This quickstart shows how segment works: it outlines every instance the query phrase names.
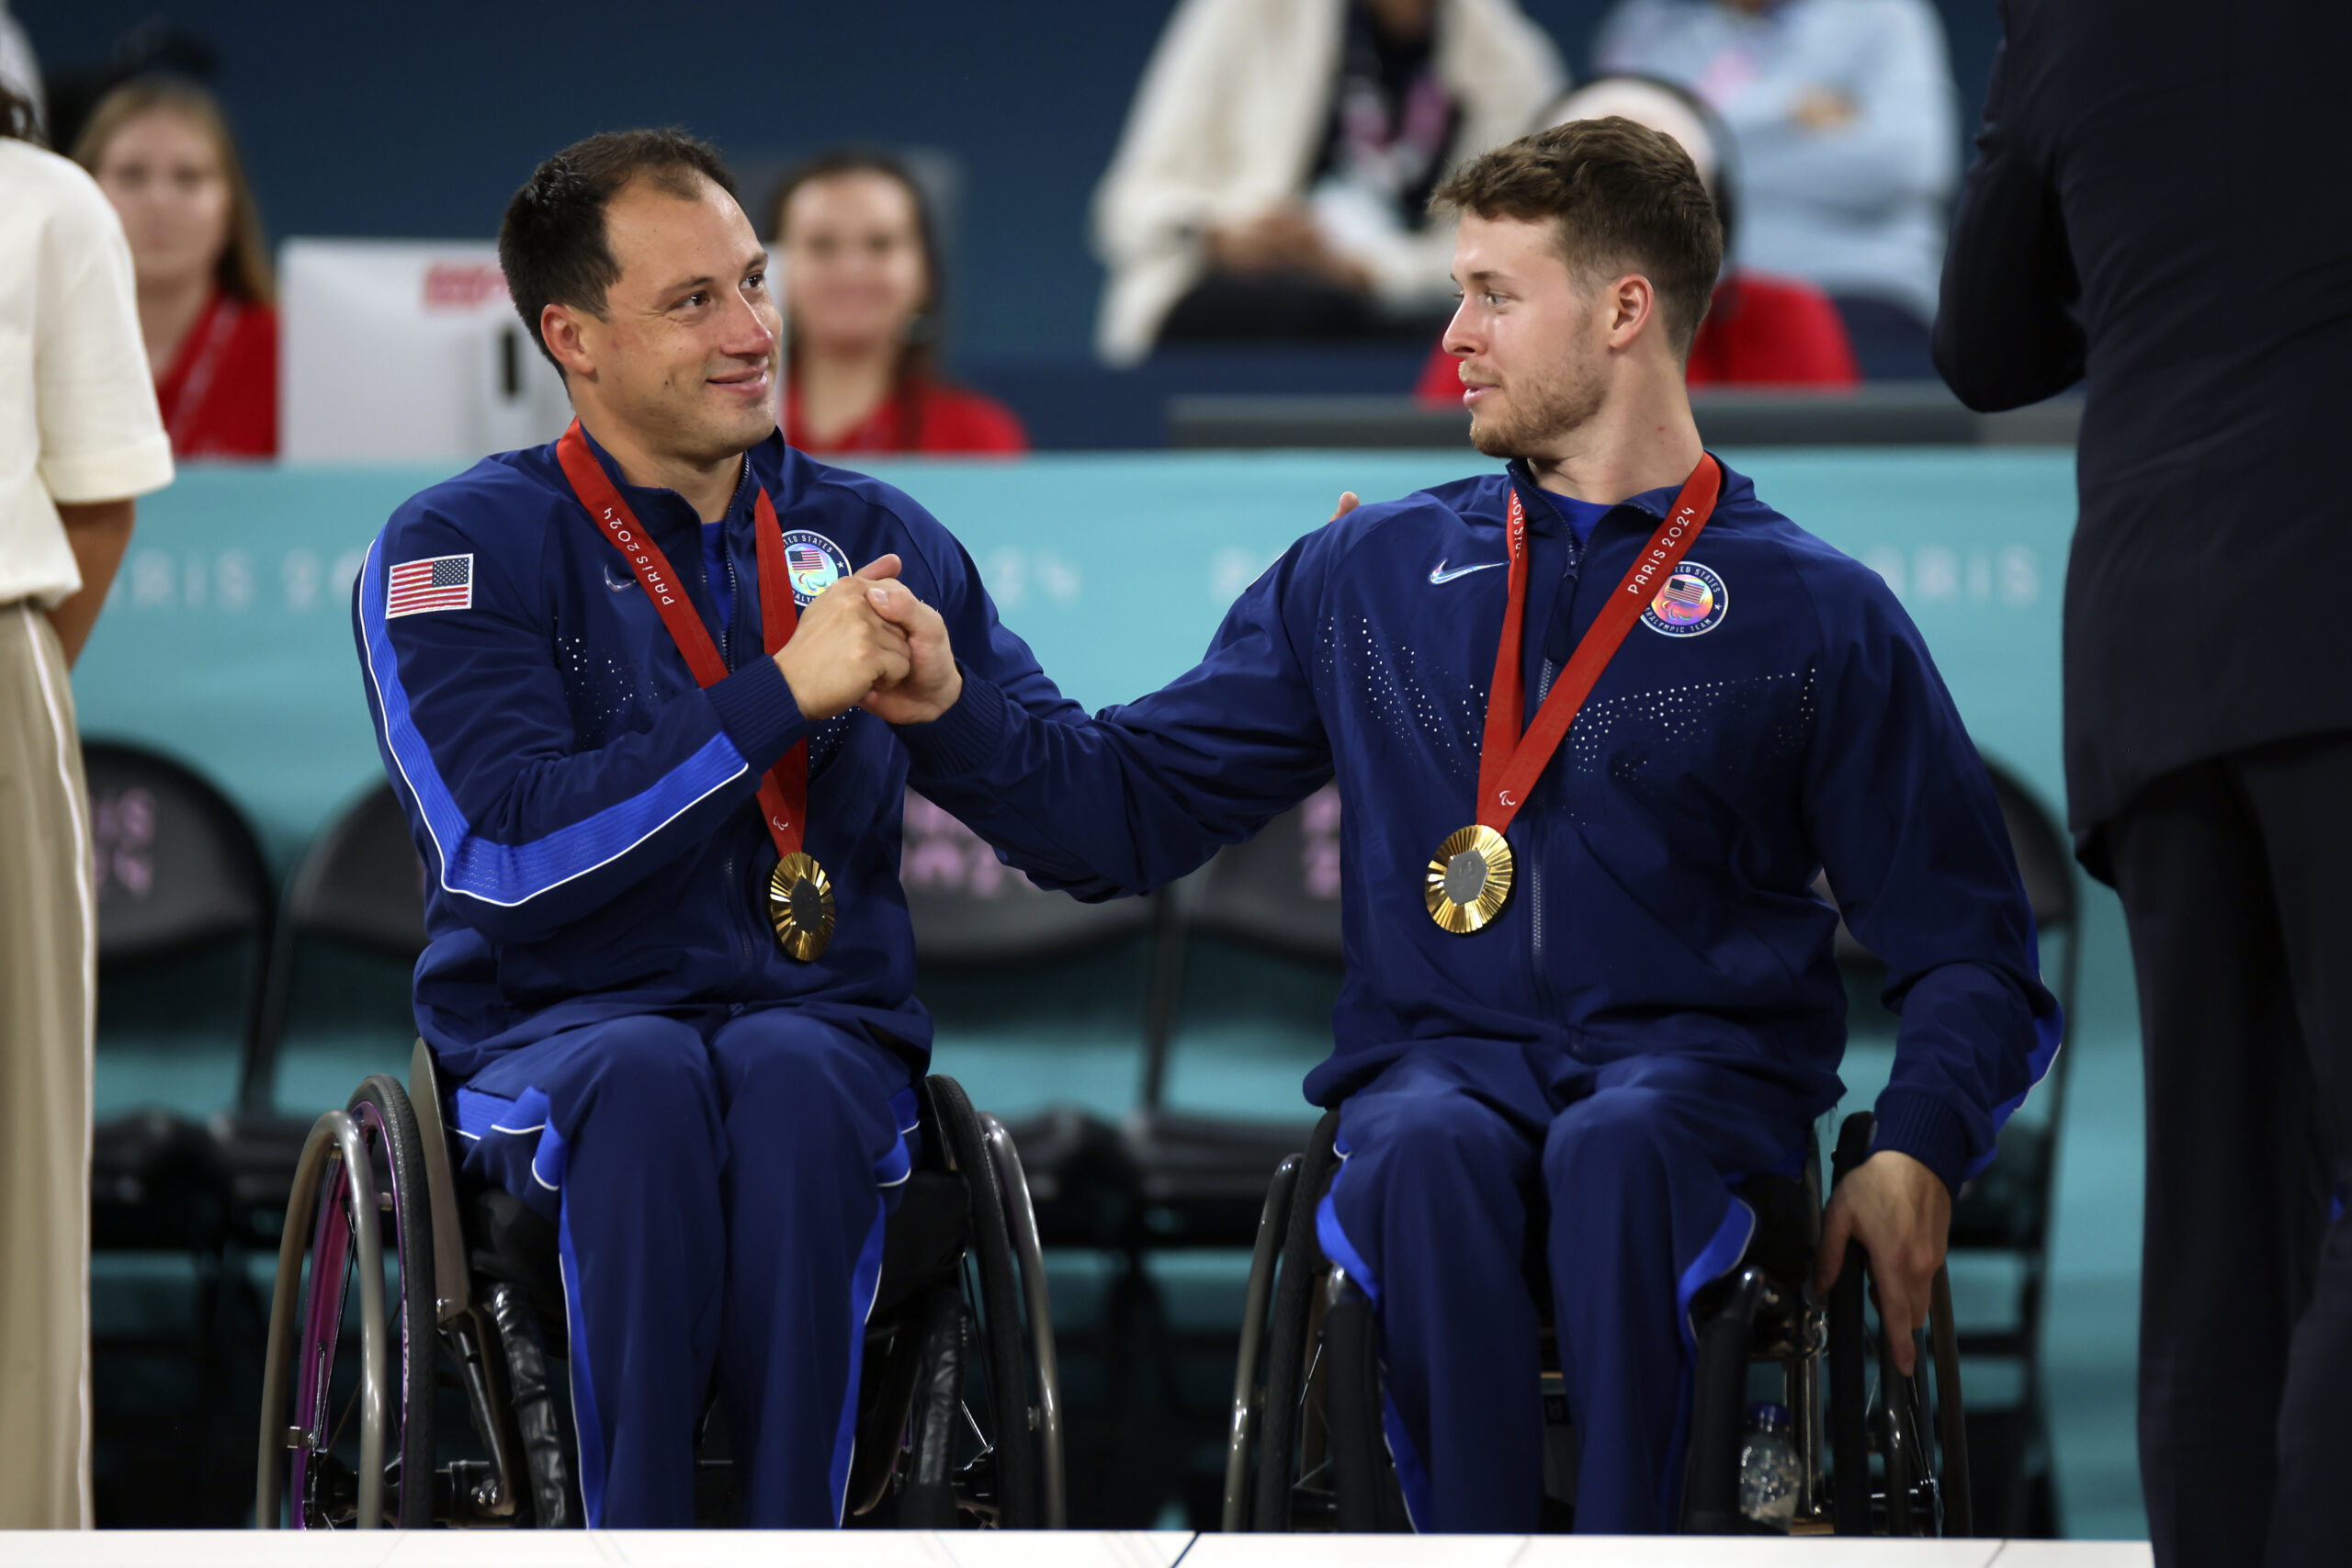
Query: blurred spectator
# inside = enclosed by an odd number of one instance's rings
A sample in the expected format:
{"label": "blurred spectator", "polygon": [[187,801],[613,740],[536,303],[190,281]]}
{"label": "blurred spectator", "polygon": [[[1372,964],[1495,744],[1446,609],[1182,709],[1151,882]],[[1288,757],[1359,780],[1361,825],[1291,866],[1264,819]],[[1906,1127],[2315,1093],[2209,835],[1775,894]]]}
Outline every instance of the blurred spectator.
{"label": "blurred spectator", "polygon": [[989,398],[944,383],[937,375],[942,267],[929,206],[915,180],[897,160],[876,152],[843,151],[822,155],[787,175],[773,201],[770,226],[782,276],[787,347],[783,420],[787,443],[808,453],[1020,453],[1028,450],[1026,435],[1014,414]]}
{"label": "blurred spectator", "polygon": [[1182,0],[1154,53],[1095,203],[1096,247],[1110,270],[1097,331],[1098,352],[1114,365],[1137,362],[1158,343],[1182,340],[1419,335],[1435,331],[1449,309],[1452,224],[1427,225],[1426,200],[1441,178],[1464,158],[1518,137],[1566,84],[1552,40],[1510,0]]}
{"label": "blurred spectator", "polygon": [[141,78],[117,87],[97,103],[74,148],[74,158],[91,173],[120,215],[135,265],[141,332],[173,449],[178,457],[272,457],[277,448],[277,330],[274,282],[259,215],[223,116],[211,95],[198,85],[164,78]]}
{"label": "blurred spectator", "polygon": [[1663,77],[1687,85],[1723,115],[1736,137],[1746,209],[1743,263],[1764,272],[1805,279],[1832,295],[1844,315],[1862,372],[1872,378],[1932,377],[1928,333],[1935,314],[1948,203],[1957,173],[1958,105],[1940,18],[1930,0],[1624,0],[1602,25],[1594,48],[1599,69]]}
{"label": "blurred spectator", "polygon": [[[1738,195],[1727,129],[1709,107],[1681,87],[1646,77],[1611,76],[1590,81],[1564,98],[1542,118],[1537,130],[1586,118],[1619,116],[1673,138],[1688,152],[1713,197],[1724,232],[1724,271],[1694,340],[1685,372],[1688,385],[1850,387],[1860,379],[1844,327],[1832,301],[1808,283],[1749,272],[1736,263]],[[1425,367],[1415,395],[1430,406],[1453,406],[1461,398],[1457,362],[1440,343]]]}
{"label": "blurred spectator", "polygon": [[11,94],[25,105],[35,130],[47,124],[40,66],[22,26],[11,16],[6,0],[0,0],[0,94]]}
{"label": "blurred spectator", "polygon": [[87,638],[132,532],[136,497],[169,482],[174,467],[139,345],[130,257],[118,220],[84,171],[35,145],[29,105],[0,86],[0,1531],[91,1525],[88,1296],[92,1018],[96,931],[89,873],[91,839],[68,669]]}

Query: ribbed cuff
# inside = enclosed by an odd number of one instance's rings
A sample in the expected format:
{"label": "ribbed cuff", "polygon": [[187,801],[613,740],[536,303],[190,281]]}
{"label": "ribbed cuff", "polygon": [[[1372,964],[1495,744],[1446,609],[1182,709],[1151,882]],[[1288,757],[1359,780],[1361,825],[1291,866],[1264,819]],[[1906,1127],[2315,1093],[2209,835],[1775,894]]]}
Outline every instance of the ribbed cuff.
{"label": "ribbed cuff", "polygon": [[807,734],[808,728],[786,681],[772,658],[762,657],[729,674],[706,690],[723,730],[755,773],[764,773]]}
{"label": "ribbed cuff", "polygon": [[1007,723],[1007,701],[1001,688],[959,662],[963,683],[957,702],[933,722],[893,727],[910,756],[912,773],[918,778],[953,779],[973,772],[991,758],[1001,745]]}
{"label": "ribbed cuff", "polygon": [[1888,1088],[1877,1100],[1873,1150],[1894,1149],[1917,1159],[1938,1176],[1951,1191],[1956,1195],[1964,1179],[1973,1151],[1964,1119],[1937,1097],[1918,1090]]}

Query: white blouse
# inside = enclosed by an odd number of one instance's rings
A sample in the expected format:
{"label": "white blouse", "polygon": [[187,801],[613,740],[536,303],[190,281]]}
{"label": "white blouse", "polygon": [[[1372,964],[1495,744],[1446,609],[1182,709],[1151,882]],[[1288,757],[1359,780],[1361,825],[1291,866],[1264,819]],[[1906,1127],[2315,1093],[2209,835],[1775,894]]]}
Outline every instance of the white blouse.
{"label": "white blouse", "polygon": [[130,251],[117,215],[88,175],[68,160],[15,139],[0,138],[0,605],[29,599],[46,609],[72,595],[82,583],[56,505],[120,500],[157,490],[171,481],[174,468],[138,323]]}

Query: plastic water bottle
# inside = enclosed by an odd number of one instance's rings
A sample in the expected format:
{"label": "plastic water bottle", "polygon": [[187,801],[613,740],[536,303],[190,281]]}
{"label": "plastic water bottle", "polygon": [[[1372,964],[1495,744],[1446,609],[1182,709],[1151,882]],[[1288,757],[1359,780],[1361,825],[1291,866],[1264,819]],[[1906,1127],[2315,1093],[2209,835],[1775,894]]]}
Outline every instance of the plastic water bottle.
{"label": "plastic water bottle", "polygon": [[1760,1528],[1777,1533],[1790,1532],[1803,1487],[1803,1474],[1793,1440],[1792,1413],[1784,1404],[1759,1402],[1750,1406],[1748,1432],[1741,1450],[1739,1473],[1739,1506],[1744,1517]]}

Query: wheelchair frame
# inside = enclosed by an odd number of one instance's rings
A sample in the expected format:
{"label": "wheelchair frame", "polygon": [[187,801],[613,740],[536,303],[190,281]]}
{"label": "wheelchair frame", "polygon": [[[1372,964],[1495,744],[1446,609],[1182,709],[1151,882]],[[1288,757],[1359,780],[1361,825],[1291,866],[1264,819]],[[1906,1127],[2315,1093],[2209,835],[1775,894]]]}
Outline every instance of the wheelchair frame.
{"label": "wheelchair frame", "polygon": [[[548,1348],[527,1290],[503,1278],[475,1277],[431,1054],[420,1039],[412,1056],[413,1095],[387,1074],[369,1077],[344,1109],[322,1114],[303,1145],[282,1234],[265,1362],[254,1515],[256,1529],[278,1529],[282,1507],[295,1528],[562,1525],[582,1523],[567,1401],[556,1396],[548,1373]],[[955,1080],[933,1076],[922,1086],[927,1138],[922,1176],[944,1173],[954,1185],[924,1188],[934,1221],[960,1207],[951,1258],[916,1258],[907,1278],[893,1280],[888,1247],[867,1340],[846,1513],[860,1517],[894,1499],[900,1522],[952,1529],[963,1515],[1013,1528],[1064,1528],[1067,1518],[1061,1402],[1044,1267],[1024,1172],[1012,1140],[996,1118],[977,1113]],[[436,1355],[454,1363],[485,1459],[437,1464],[433,1439]],[[358,1301],[356,1386],[338,1410],[334,1396],[350,1282],[356,1274]],[[983,1432],[968,1403],[966,1339],[976,1341],[992,1420]],[[358,1425],[356,1471],[333,1452],[353,1417]],[[385,1235],[401,1268],[396,1301],[386,1286]],[[981,1445],[975,1458],[955,1469],[967,1430]],[[721,1461],[697,1461],[699,1483]]]}
{"label": "wheelchair frame", "polygon": [[[1934,1279],[1928,1335],[1933,1348],[1908,1378],[1898,1372],[1884,1336],[1869,1334],[1863,1314],[1868,1258],[1855,1244],[1826,1303],[1811,1289],[1809,1258],[1758,1260],[1767,1229],[1759,1213],[1758,1239],[1737,1267],[1700,1294],[1691,1422],[1679,1520],[1685,1533],[1746,1533],[1752,1529],[1738,1511],[1738,1465],[1750,1361],[1781,1361],[1805,1479],[1795,1534],[1969,1535],[1972,1526],[1958,1355],[1947,1274]],[[1409,1529],[1399,1488],[1380,1432],[1376,1332],[1368,1301],[1317,1243],[1314,1213],[1336,1169],[1337,1111],[1326,1114],[1308,1150],[1284,1158],[1274,1173],[1259,1223],[1246,1296],[1228,1427],[1222,1528],[1227,1531],[1332,1529],[1351,1532]],[[1574,1483],[1575,1450],[1555,1360],[1547,1356],[1544,1373],[1546,1513]],[[1867,1158],[1874,1122],[1862,1111],[1843,1122],[1832,1168],[1838,1179]],[[1812,1179],[1757,1179],[1801,1188],[1809,1209],[1809,1245],[1817,1245],[1821,1207],[1816,1145],[1807,1137]],[[1824,1473],[1820,1364],[1828,1361],[1827,1473]],[[1865,1346],[1878,1339],[1879,1399],[1866,1388]],[[1924,1425],[1928,1360],[1934,1361],[1934,1447]]]}

